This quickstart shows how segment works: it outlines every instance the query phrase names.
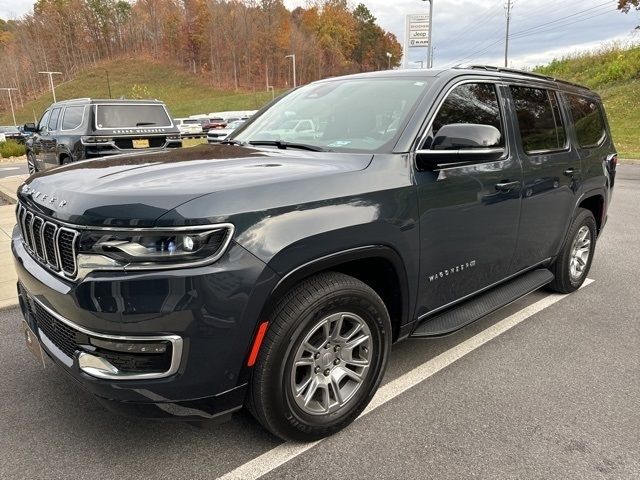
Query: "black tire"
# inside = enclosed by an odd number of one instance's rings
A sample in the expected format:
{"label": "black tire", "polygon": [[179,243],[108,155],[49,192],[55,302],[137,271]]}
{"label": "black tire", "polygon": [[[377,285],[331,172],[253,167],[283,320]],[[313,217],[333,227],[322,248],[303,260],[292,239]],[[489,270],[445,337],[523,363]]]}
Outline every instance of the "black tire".
{"label": "black tire", "polygon": [[[247,406],[254,416],[266,429],[283,439],[297,441],[311,441],[328,436],[346,427],[363,411],[380,385],[386,366],[391,343],[391,323],[385,304],[372,288],[355,278],[336,272],[325,272],[310,278],[297,285],[276,305],[270,318],[270,323],[252,374]],[[369,364],[366,375],[344,405],[334,405],[336,411],[318,414],[310,414],[296,402],[293,381],[297,372],[293,362],[301,348],[306,337],[327,318],[332,318],[345,312],[352,314],[367,324],[362,329],[369,328],[370,348],[365,348]],[[335,387],[326,387],[327,400],[331,391],[335,392]],[[308,359],[313,362],[323,361],[324,355],[319,361],[317,355]],[[332,352],[334,348],[340,347],[332,347],[325,352]],[[343,371],[348,366],[345,360]],[[345,352],[331,355],[340,356]],[[313,366],[308,373],[313,374]]]}
{"label": "black tire", "polygon": [[[581,287],[587,277],[592,263],[596,244],[597,232],[597,225],[594,216],[590,210],[579,208],[571,226],[564,246],[550,269],[555,276],[554,280],[549,284],[549,288],[560,293],[572,293]],[[584,228],[589,229],[590,243],[588,257],[579,276],[572,276],[571,271],[571,266],[572,252],[579,233]]]}
{"label": "black tire", "polygon": [[30,175],[38,172],[37,166],[34,153],[32,151],[28,151],[27,154],[27,162],[28,172]]}

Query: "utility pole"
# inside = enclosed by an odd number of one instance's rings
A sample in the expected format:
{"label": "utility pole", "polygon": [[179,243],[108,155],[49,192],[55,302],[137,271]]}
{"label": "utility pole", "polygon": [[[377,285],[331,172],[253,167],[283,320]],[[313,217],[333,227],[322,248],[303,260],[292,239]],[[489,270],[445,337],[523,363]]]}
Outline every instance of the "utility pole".
{"label": "utility pole", "polygon": [[428,55],[429,53],[427,64],[428,68],[433,68],[433,62],[432,39],[433,21],[433,0],[429,0],[430,7],[429,14],[429,22],[428,45]]}
{"label": "utility pole", "polygon": [[62,75],[62,73],[61,72],[49,71],[42,71],[37,73],[41,74],[45,74],[49,76],[49,81],[53,96],[54,103],[56,103],[57,102],[55,92],[55,87],[53,81],[53,75]]}
{"label": "utility pole", "polygon": [[505,7],[506,11],[506,25],[505,48],[505,56],[504,67],[507,68],[508,66],[508,54],[509,40],[510,22],[513,3],[513,0],[508,0]]}
{"label": "utility pole", "polygon": [[108,70],[106,70],[106,78],[108,89],[109,97],[111,100],[112,96],[112,95],[110,83],[109,74]]}
{"label": "utility pole", "polygon": [[16,91],[17,89],[18,88],[6,87],[2,87],[0,90],[4,90],[8,92],[10,104],[14,126],[18,127],[17,126],[14,109],[12,98],[11,91]]}
{"label": "utility pole", "polygon": [[294,88],[297,88],[296,68],[296,55],[294,54],[289,55],[285,56],[285,58],[290,58],[292,59],[293,67],[293,83]]}

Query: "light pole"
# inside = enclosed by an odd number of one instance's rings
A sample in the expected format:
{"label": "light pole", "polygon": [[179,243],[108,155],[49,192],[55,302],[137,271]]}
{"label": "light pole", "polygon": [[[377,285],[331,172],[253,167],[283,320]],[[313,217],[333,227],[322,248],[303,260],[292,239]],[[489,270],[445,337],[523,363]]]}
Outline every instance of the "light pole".
{"label": "light pole", "polygon": [[427,68],[433,68],[432,51],[432,44],[433,10],[433,0],[421,0],[429,2],[429,20],[428,43],[428,51]]}
{"label": "light pole", "polygon": [[386,52],[386,55],[388,59],[388,67],[389,71],[391,69],[391,65],[390,63],[393,56],[393,54],[389,52]]}
{"label": "light pole", "polygon": [[51,89],[52,90],[54,103],[56,103],[57,102],[55,92],[55,87],[53,81],[53,75],[62,75],[62,73],[61,72],[47,71],[42,71],[37,73],[41,74],[45,74],[49,76],[49,80]]}
{"label": "light pole", "polygon": [[11,91],[16,91],[17,89],[18,88],[6,87],[2,87],[0,90],[4,90],[8,92],[10,104],[14,126],[18,127],[17,126],[15,115],[14,108],[12,100]]}
{"label": "light pole", "polygon": [[285,58],[290,58],[292,59],[293,67],[293,78],[294,88],[298,87],[297,86],[296,67],[296,55],[294,54],[289,55],[285,56]]}

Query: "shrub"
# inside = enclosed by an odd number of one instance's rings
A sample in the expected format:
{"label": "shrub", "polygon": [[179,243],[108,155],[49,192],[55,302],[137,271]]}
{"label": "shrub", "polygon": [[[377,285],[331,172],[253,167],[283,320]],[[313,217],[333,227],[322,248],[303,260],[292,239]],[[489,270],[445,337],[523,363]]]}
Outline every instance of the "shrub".
{"label": "shrub", "polygon": [[8,158],[16,156],[20,156],[25,155],[26,149],[24,145],[19,143],[14,140],[8,140],[4,142],[0,142],[0,157],[4,158]]}

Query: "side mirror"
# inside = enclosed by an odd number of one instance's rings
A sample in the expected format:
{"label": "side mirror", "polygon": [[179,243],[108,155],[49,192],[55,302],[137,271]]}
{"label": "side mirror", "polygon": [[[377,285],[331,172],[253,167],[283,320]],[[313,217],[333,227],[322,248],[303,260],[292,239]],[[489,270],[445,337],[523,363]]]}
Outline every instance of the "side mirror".
{"label": "side mirror", "polygon": [[432,170],[445,167],[460,166],[499,160],[505,154],[505,149],[501,146],[502,136],[499,130],[491,125],[477,124],[450,124],[441,126],[432,142],[430,149],[419,150],[416,152],[419,169]]}
{"label": "side mirror", "polygon": [[24,123],[23,130],[26,132],[35,133],[37,132],[37,128],[35,124],[36,123],[26,123],[25,125]]}

